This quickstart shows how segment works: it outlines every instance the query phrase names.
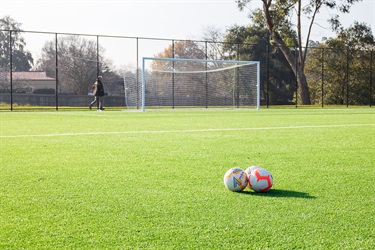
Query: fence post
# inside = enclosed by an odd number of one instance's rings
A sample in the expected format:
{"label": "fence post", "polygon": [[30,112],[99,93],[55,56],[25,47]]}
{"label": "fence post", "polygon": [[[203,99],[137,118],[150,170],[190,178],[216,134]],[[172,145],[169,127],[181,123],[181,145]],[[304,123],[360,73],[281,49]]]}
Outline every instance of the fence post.
{"label": "fence post", "polygon": [[11,111],[13,111],[13,77],[12,73],[13,69],[12,64],[13,64],[12,51],[12,30],[10,30],[9,33],[9,63],[10,87],[10,99]]}
{"label": "fence post", "polygon": [[373,56],[373,52],[371,49],[370,54],[370,79],[369,83],[370,87],[370,100],[369,98],[370,103],[370,107],[372,107],[372,95],[373,87],[372,89],[373,82],[372,73],[373,75],[372,70]]}
{"label": "fence post", "polygon": [[348,109],[349,103],[349,48],[347,45],[346,52],[346,105]]}
{"label": "fence post", "polygon": [[100,70],[99,59],[99,35],[97,35],[97,76],[101,75],[100,74]]}
{"label": "fence post", "polygon": [[322,98],[321,96],[322,104],[321,103],[323,109],[324,107],[324,48],[321,49],[322,55],[321,53],[322,58],[321,69],[321,92]]}
{"label": "fence post", "polygon": [[139,104],[139,40],[140,39],[136,38],[136,94],[137,92],[136,96],[136,100],[137,110],[138,110],[140,105]]}
{"label": "fence post", "polygon": [[295,49],[295,70],[296,86],[296,99],[295,108],[298,108],[298,62],[297,47]]}
{"label": "fence post", "polygon": [[270,86],[269,81],[269,46],[267,43],[265,48],[266,50],[266,59],[265,57],[266,63],[266,85],[267,83],[266,91],[267,95],[266,93],[266,104],[268,109],[269,107],[269,84]]}
{"label": "fence post", "polygon": [[[240,88],[239,83],[238,68],[237,68],[235,72],[235,76],[236,90],[237,94],[236,92],[236,98],[237,108],[239,108],[240,104]],[[239,60],[240,56],[240,45],[241,44],[237,43],[237,48],[236,59]]]}
{"label": "fence post", "polygon": [[[206,61],[205,66],[205,71],[206,69],[205,78],[205,104],[207,110],[208,107],[208,74],[207,69],[208,71],[208,64]],[[205,43],[205,59],[208,60],[208,44],[206,40]]]}
{"label": "fence post", "polygon": [[[172,78],[172,109],[176,108],[175,107],[175,95],[174,91],[175,85],[174,87],[175,83],[175,77],[174,73],[175,65],[175,61],[172,61],[172,71],[173,69]],[[176,57],[175,56],[175,50],[174,43],[175,43],[173,39],[172,41],[172,58]]]}
{"label": "fence post", "polygon": [[55,83],[56,81],[55,92],[56,111],[58,111],[58,35],[59,34],[55,33],[55,67],[55,74],[56,76]]}

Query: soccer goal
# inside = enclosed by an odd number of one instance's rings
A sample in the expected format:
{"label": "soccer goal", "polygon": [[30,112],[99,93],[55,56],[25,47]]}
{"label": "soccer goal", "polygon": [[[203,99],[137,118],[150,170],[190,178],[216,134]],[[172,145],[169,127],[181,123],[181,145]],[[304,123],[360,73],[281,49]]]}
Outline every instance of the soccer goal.
{"label": "soccer goal", "polygon": [[253,108],[260,109],[260,63],[256,61],[213,60],[171,58],[157,58],[145,57],[142,61],[142,110],[156,108]]}

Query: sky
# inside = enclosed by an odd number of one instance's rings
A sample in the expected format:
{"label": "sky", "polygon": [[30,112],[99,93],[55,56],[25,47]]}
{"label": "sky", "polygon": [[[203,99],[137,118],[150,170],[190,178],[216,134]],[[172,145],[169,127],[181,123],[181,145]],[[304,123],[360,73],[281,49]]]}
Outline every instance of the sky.
{"label": "sky", "polygon": [[[21,28],[26,31],[35,31],[102,35],[136,37],[202,40],[204,31],[209,27],[214,27],[223,31],[234,25],[247,25],[251,23],[248,17],[248,10],[240,12],[234,0],[106,0],[0,0],[0,17],[9,16],[18,22],[22,24]],[[345,27],[349,27],[355,20],[367,23],[375,33],[375,0],[364,0],[353,6],[350,14],[342,15],[340,20]],[[326,20],[332,12],[324,8],[319,15],[313,28],[311,39],[315,41],[321,41],[322,37],[332,37],[336,36],[330,30]],[[251,9],[261,7],[261,0],[253,0],[250,6]],[[33,41],[29,41],[29,45],[33,46]]]}

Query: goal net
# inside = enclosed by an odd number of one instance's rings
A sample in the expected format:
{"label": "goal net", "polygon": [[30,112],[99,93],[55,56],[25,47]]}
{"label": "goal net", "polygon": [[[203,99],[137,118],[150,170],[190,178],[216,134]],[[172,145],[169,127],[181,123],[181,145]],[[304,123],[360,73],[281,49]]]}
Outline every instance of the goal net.
{"label": "goal net", "polygon": [[142,110],[154,108],[242,108],[260,108],[260,85],[259,62],[251,61],[217,60],[184,59],[178,58],[143,58],[142,65]]}

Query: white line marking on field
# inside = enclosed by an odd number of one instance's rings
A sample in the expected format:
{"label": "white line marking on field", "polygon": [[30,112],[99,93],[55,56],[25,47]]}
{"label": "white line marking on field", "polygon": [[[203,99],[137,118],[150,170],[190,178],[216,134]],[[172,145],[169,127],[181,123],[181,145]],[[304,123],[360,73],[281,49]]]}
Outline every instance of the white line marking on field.
{"label": "white line marking on field", "polygon": [[0,136],[0,138],[15,138],[38,137],[54,137],[71,136],[94,135],[108,135],[131,134],[147,134],[170,133],[184,133],[207,132],[230,131],[248,131],[267,130],[271,130],[294,129],[303,129],[326,128],[349,127],[371,126],[375,126],[375,124],[338,124],[334,125],[329,125],[295,126],[268,127],[254,128],[229,128],[207,129],[203,129],[181,130],[154,130],[156,131],[150,130],[132,131],[110,132],[83,132],[71,133],[49,134],[41,134],[19,135],[6,135]]}

